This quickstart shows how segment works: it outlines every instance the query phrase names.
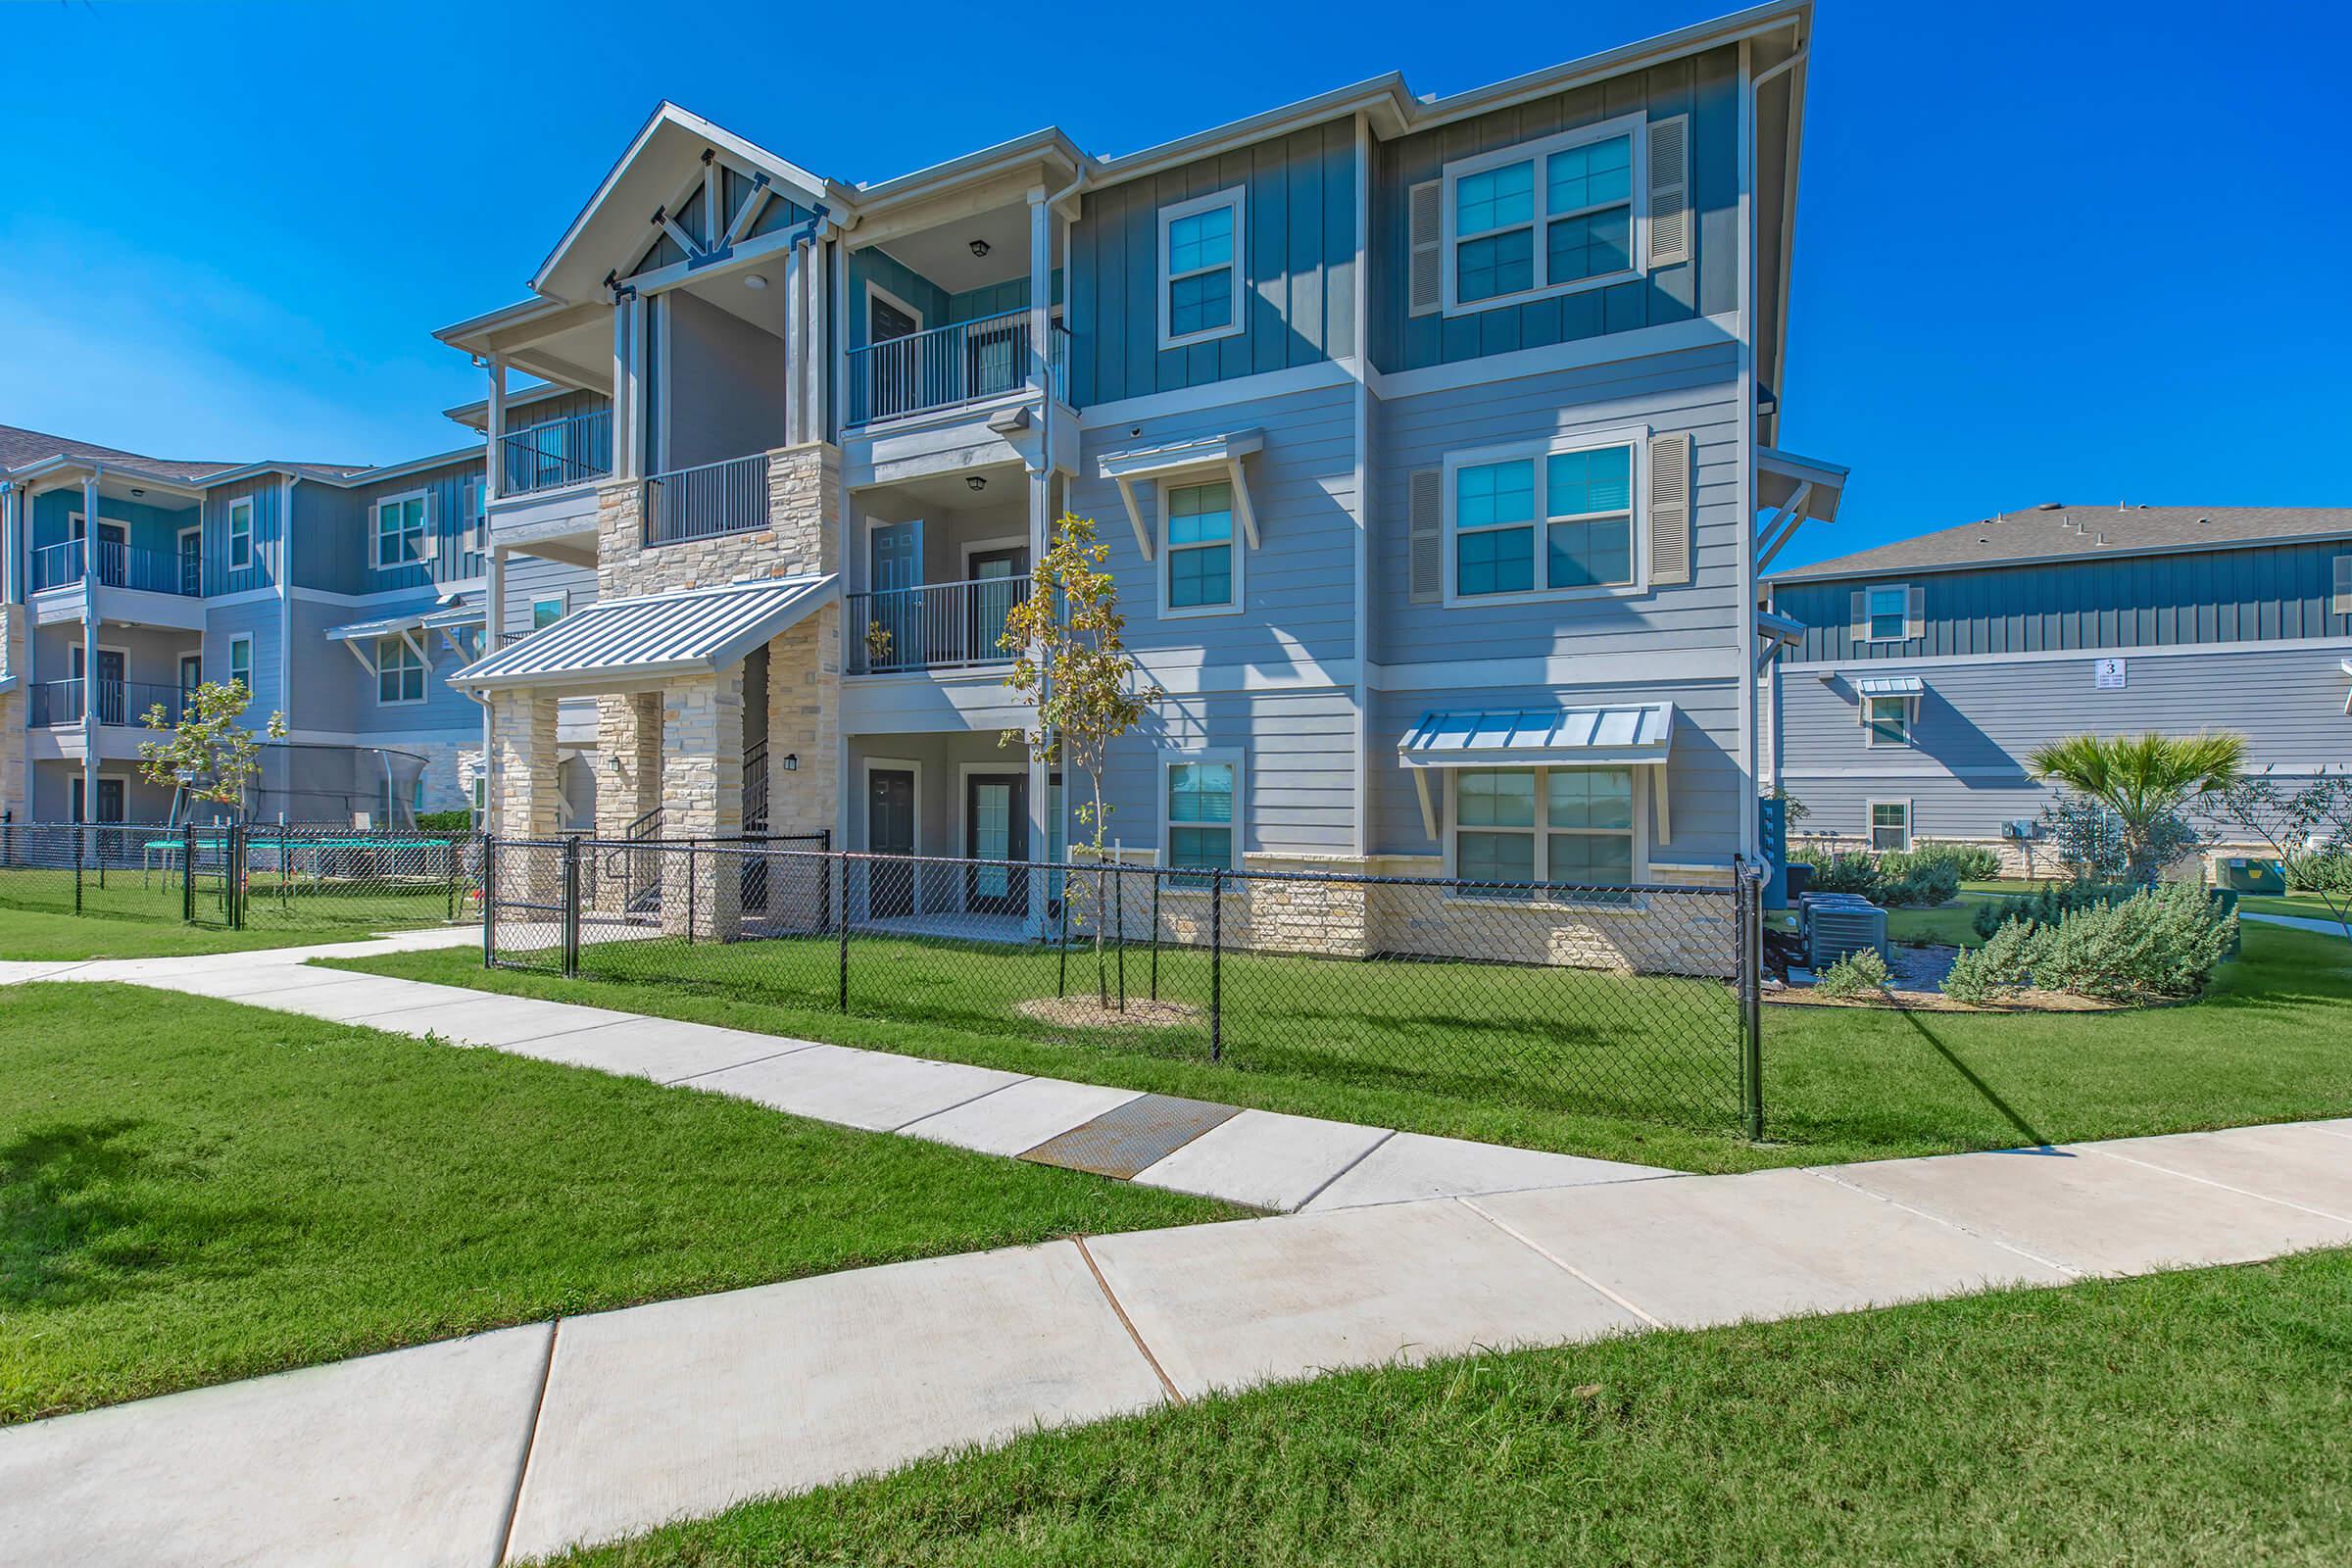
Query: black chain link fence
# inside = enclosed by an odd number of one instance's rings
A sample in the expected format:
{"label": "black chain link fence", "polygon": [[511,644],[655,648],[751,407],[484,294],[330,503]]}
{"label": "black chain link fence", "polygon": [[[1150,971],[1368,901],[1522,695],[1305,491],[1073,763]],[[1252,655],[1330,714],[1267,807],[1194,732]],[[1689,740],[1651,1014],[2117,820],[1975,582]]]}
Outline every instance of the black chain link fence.
{"label": "black chain link fence", "polygon": [[1021,862],[826,852],[812,843],[497,839],[489,845],[484,954],[490,965],[683,988],[801,1009],[850,1012],[913,1024],[1491,1102],[1759,1129],[1756,887],[1743,869],[1727,886],[1539,887],[1342,874],[1173,870],[1149,865]]}
{"label": "black chain link fence", "polygon": [[474,921],[479,915],[481,842],[475,835],[359,830],[337,825],[269,824],[0,823],[0,907],[241,928],[364,932]]}

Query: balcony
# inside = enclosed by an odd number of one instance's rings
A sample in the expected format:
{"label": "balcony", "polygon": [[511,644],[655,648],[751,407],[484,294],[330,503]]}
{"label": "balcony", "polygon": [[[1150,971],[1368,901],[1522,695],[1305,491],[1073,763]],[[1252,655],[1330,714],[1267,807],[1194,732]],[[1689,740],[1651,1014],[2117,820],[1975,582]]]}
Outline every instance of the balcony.
{"label": "balcony", "polygon": [[[847,424],[866,425],[997,401],[1031,384],[1031,312],[1021,309],[895,337],[850,351]],[[1050,332],[1051,375],[1054,397],[1067,403],[1068,329],[1055,322]]]}
{"label": "balcony", "polygon": [[502,440],[501,496],[517,496],[558,489],[607,477],[612,470],[612,413],[606,409],[552,419],[506,432]]}
{"label": "balcony", "polygon": [[853,593],[846,596],[845,635],[851,675],[929,671],[1005,662],[1014,656],[1000,646],[1009,611],[1030,597],[1030,578],[1014,576],[921,586],[909,589]]}
{"label": "balcony", "polygon": [[768,461],[764,452],[652,475],[645,480],[643,528],[646,546],[669,544],[760,529],[769,520]]}
{"label": "balcony", "polygon": [[85,714],[85,698],[95,701],[98,723],[107,726],[143,726],[149,710],[161,706],[170,724],[175,726],[184,714],[190,694],[170,684],[102,679],[92,682],[77,678],[33,684],[28,690],[27,727],[41,729],[66,728],[82,725]]}
{"label": "balcony", "polygon": [[[95,575],[100,585],[185,597],[202,597],[201,560],[192,553],[178,556],[160,551],[133,548],[121,542],[101,539],[95,549]],[[35,593],[78,583],[90,574],[91,555],[87,540],[76,539],[32,551],[30,588]]]}

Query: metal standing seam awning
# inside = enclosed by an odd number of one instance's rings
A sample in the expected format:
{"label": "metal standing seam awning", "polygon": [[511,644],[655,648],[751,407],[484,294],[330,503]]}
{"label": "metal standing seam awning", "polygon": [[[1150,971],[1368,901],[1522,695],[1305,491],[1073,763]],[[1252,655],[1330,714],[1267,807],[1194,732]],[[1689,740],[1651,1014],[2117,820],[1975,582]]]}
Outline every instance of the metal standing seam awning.
{"label": "metal standing seam awning", "polygon": [[[2340,662],[2339,667],[2345,675],[2352,678],[2352,659],[2347,659]],[[2348,716],[2352,716],[2352,688],[2348,688],[2343,712]]]}
{"label": "metal standing seam awning", "polygon": [[838,578],[832,574],[813,574],[600,601],[494,652],[450,678],[452,684],[476,690],[540,686],[592,689],[617,682],[650,682],[665,676],[722,671],[836,597]]}
{"label": "metal standing seam awning", "polygon": [[1437,814],[1428,782],[1431,769],[1476,767],[1659,767],[1652,796],[1658,842],[1671,843],[1671,821],[1664,769],[1670,759],[1677,714],[1672,702],[1558,710],[1428,710],[1398,744],[1398,761],[1413,774],[1426,831],[1438,838]]}
{"label": "metal standing seam awning", "polygon": [[1229,480],[1233,494],[1233,516],[1251,550],[1259,546],[1258,528],[1242,460],[1263,448],[1263,429],[1251,428],[1103,454],[1098,461],[1101,475],[1115,480],[1141,553],[1147,562],[1156,555],[1153,531],[1146,527],[1135,492],[1136,483],[1187,473],[1221,474]]}
{"label": "metal standing seam awning", "polygon": [[418,634],[435,607],[416,608],[393,614],[328,628],[324,634],[327,640],[342,643],[372,678],[378,673],[373,652],[376,641],[395,637],[405,642],[429,670],[432,662]]}
{"label": "metal standing seam awning", "polygon": [[1918,702],[1924,694],[1925,685],[1921,677],[1906,675],[1892,676],[1857,676],[1851,680],[1858,698],[1856,705],[1857,723],[1868,725],[1871,700],[1875,698],[1900,698],[1906,703],[1908,711],[1915,714]]}

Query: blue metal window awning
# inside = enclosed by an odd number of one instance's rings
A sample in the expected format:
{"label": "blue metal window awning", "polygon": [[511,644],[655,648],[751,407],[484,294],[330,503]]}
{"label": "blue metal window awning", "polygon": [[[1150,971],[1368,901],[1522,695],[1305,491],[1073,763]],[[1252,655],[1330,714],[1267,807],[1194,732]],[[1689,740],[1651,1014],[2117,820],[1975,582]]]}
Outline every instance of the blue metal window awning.
{"label": "blue metal window awning", "polygon": [[1924,683],[1918,676],[1885,676],[1881,677],[1858,677],[1854,683],[1858,694],[1864,697],[1897,697],[1916,698],[1924,694]]}
{"label": "blue metal window awning", "polygon": [[666,676],[723,670],[836,597],[837,576],[810,574],[598,602],[502,648],[452,676],[452,684],[474,689],[539,686],[588,688],[616,681],[655,681]]}
{"label": "blue metal window awning", "polygon": [[1666,783],[1676,719],[1675,704],[1659,703],[1558,710],[1428,710],[1398,744],[1398,761],[1412,772],[1426,830],[1433,839],[1439,834],[1438,812],[1429,782],[1431,769],[1500,767],[1657,767],[1651,794],[1656,834],[1660,844],[1671,842],[1671,821]]}

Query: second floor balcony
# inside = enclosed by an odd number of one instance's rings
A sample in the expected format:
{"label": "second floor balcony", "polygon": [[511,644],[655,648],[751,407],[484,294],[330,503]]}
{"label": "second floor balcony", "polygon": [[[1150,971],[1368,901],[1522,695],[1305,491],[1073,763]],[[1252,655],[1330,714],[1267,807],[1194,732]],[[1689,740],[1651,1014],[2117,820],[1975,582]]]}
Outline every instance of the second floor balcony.
{"label": "second floor balcony", "polygon": [[150,710],[162,708],[168,725],[177,725],[186,710],[191,694],[174,685],[122,680],[74,678],[33,684],[28,690],[27,726],[34,729],[80,727],[94,705],[96,720],[104,726],[144,726]]}
{"label": "second floor balcony", "polygon": [[1014,656],[1002,645],[1006,619],[1013,607],[1028,601],[1032,582],[1025,575],[988,578],[846,595],[845,640],[849,658],[848,672],[854,675],[920,672],[1006,662]]}
{"label": "second floor balcony", "polygon": [[500,495],[520,496],[607,478],[613,470],[612,415],[608,408],[544,420],[505,432],[501,445]]}
{"label": "second floor balcony", "polygon": [[[77,584],[92,576],[103,586],[187,597],[202,597],[202,559],[194,548],[185,548],[176,554],[131,546],[113,539],[101,538],[93,549],[88,539],[77,539],[43,547],[31,552],[30,588],[35,593]],[[192,528],[187,537],[196,539]]]}
{"label": "second floor balcony", "polygon": [[[864,425],[1000,401],[1033,383],[1032,314],[1024,308],[883,339],[850,351],[845,424]],[[1047,372],[1054,396],[1066,403],[1070,333],[1056,321],[1050,328]]]}

